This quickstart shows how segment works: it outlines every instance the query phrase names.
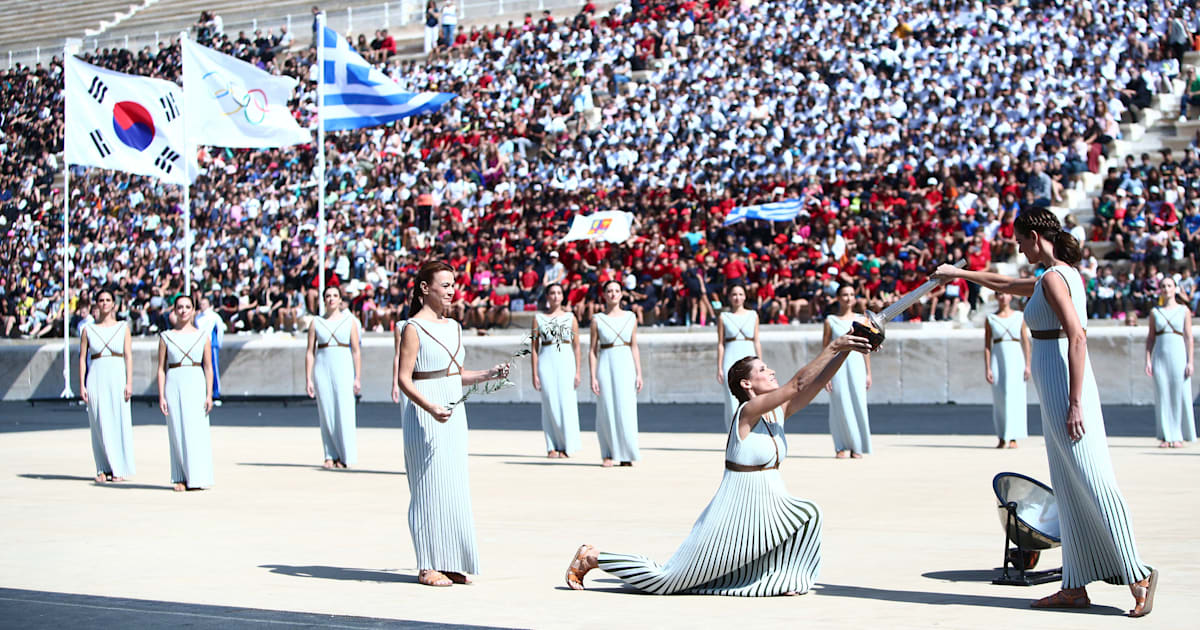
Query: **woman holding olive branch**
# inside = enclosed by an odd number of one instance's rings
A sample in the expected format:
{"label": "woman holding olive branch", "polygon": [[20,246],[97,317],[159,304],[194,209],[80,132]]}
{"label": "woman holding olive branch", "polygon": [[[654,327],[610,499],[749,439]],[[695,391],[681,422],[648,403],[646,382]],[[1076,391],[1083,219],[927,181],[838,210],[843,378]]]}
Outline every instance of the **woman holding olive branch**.
{"label": "woman holding olive branch", "polygon": [[402,331],[397,383],[407,398],[402,417],[406,471],[411,494],[408,519],[416,555],[420,583],[431,586],[447,586],[471,583],[466,574],[478,574],[477,545],[468,483],[467,427],[466,410],[463,404],[463,387],[495,379],[506,379],[510,364],[500,364],[487,371],[463,369],[465,350],[462,345],[462,331],[458,322],[447,317],[454,292],[455,280],[452,268],[440,261],[425,263],[418,274],[409,318]]}

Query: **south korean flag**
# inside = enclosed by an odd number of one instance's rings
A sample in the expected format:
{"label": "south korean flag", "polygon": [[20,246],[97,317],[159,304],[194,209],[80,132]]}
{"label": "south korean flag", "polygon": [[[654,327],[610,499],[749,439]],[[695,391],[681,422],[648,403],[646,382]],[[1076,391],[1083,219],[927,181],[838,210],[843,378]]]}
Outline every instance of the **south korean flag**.
{"label": "south korean flag", "polygon": [[156,177],[168,183],[185,184],[196,177],[195,151],[187,157],[184,145],[184,132],[181,115],[182,91],[176,83],[106,70],[69,56],[66,63],[65,80],[66,122],[64,146],[66,161],[70,164],[86,165]]}

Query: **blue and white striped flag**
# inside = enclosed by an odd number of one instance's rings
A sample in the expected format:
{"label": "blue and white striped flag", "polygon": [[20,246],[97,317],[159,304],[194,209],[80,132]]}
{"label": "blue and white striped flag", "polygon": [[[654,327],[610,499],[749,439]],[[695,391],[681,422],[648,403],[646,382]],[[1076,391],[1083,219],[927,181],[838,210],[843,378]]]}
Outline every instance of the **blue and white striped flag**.
{"label": "blue and white striped flag", "polygon": [[803,208],[803,199],[797,199],[752,206],[743,206],[735,207],[725,218],[724,225],[731,225],[749,219],[773,221],[789,221],[794,219]]}
{"label": "blue and white striped flag", "polygon": [[348,42],[329,27],[325,27],[322,40],[323,68],[323,100],[320,110],[326,131],[347,130],[380,125],[406,117],[433,112],[453,98],[454,94],[431,92],[411,93],[403,92],[397,83],[367,62],[351,48]]}

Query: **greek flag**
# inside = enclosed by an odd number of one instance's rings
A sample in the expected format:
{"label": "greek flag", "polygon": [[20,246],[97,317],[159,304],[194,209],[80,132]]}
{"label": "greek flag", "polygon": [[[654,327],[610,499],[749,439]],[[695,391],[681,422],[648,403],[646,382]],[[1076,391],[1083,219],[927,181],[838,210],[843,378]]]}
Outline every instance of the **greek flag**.
{"label": "greek flag", "polygon": [[728,226],[749,219],[776,221],[791,221],[803,210],[803,199],[795,199],[759,205],[735,207],[725,218],[724,225]]}
{"label": "greek flag", "polygon": [[323,99],[320,110],[326,131],[348,130],[381,125],[406,117],[434,112],[456,95],[434,92],[404,93],[396,83],[382,72],[369,64],[333,29],[325,26],[321,52],[323,57]]}

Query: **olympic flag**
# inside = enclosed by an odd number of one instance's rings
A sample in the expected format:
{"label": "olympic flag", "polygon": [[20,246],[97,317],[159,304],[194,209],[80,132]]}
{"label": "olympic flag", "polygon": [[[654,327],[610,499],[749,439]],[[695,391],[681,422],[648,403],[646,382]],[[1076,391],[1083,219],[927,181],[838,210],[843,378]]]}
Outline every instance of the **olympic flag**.
{"label": "olympic flag", "polygon": [[66,58],[64,87],[66,118],[64,138],[65,163],[99,167],[155,177],[169,183],[187,184],[189,167],[193,178],[197,171],[194,155],[186,155],[180,108],[183,98],[181,89],[175,83],[111,71],[94,66],[68,54]]}
{"label": "olympic flag", "polygon": [[287,106],[297,82],[289,77],[271,75],[255,66],[183,38],[183,75],[187,137],[189,144],[239,148],[273,148],[312,142],[312,134],[298,124]]}

